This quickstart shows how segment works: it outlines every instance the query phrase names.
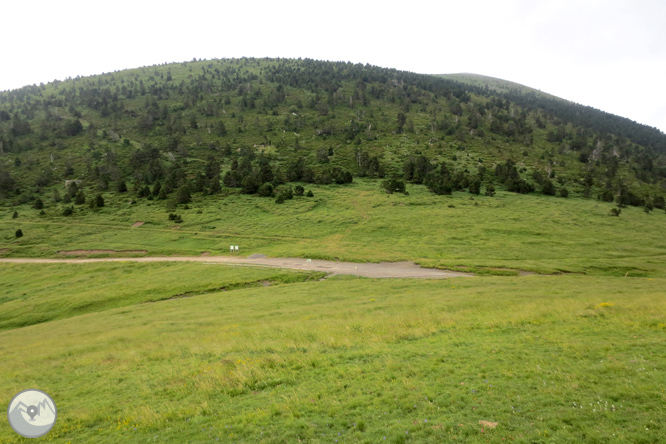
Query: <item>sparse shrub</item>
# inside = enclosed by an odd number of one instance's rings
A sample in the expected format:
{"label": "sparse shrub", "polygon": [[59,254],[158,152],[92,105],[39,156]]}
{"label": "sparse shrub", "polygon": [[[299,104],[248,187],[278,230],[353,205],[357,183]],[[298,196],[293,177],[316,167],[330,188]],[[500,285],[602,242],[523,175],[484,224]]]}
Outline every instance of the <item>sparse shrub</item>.
{"label": "sparse shrub", "polygon": [[85,202],[85,196],[82,190],[78,192],[75,199],[75,204],[80,205],[84,204]]}
{"label": "sparse shrub", "polygon": [[612,208],[610,211],[609,215],[612,216],[618,217],[621,213],[621,209],[617,208]]}
{"label": "sparse shrub", "polygon": [[275,203],[277,204],[281,204],[284,203],[285,199],[284,194],[279,192],[275,199]]}
{"label": "sparse shrub", "polygon": [[[125,181],[120,180],[117,184],[116,189],[117,192],[122,193],[127,192],[127,186],[125,182]],[[125,140],[127,140],[126,138]]]}
{"label": "sparse shrub", "polygon": [[406,188],[404,181],[395,177],[391,177],[381,182],[381,187],[384,188],[387,193],[391,194],[395,192],[399,192],[404,193]]}
{"label": "sparse shrub", "polygon": [[272,197],[274,189],[272,184],[268,182],[265,182],[258,190],[258,195],[262,197]]}
{"label": "sparse shrub", "polygon": [[306,194],[306,197],[314,197],[314,195],[312,191],[310,190],[308,190]]}
{"label": "sparse shrub", "polygon": [[569,192],[566,187],[565,189],[564,187],[560,189],[560,196],[564,198],[567,198],[569,196]]}
{"label": "sparse shrub", "polygon": [[496,192],[493,184],[488,184],[486,187],[485,195],[491,197],[492,197],[496,194],[494,193]]}
{"label": "sparse shrub", "polygon": [[12,214],[12,219],[14,219],[18,218],[19,215],[17,211],[14,211],[13,216]]}
{"label": "sparse shrub", "polygon": [[551,180],[547,179],[546,178],[543,182],[542,187],[542,192],[544,195],[548,195],[552,196],[555,195],[556,190]]}
{"label": "sparse shrub", "polygon": [[69,216],[73,215],[74,211],[74,210],[73,206],[68,206],[70,207],[65,207],[62,214],[64,215],[62,216]]}
{"label": "sparse shrub", "polygon": [[159,196],[162,188],[161,182],[159,181],[158,181],[153,185],[152,194],[154,196]]}
{"label": "sparse shrub", "polygon": [[481,186],[481,180],[478,178],[472,178],[474,179],[470,180],[469,187],[469,192],[473,194],[478,195],[480,194]]}
{"label": "sparse shrub", "polygon": [[15,233],[15,237],[18,238],[23,237],[23,233],[21,229],[17,229]]}
{"label": "sparse shrub", "polygon": [[189,187],[186,185],[182,185],[177,191],[175,199],[176,199],[176,204],[185,204],[190,202],[191,201],[191,197]]}
{"label": "sparse shrub", "polygon": [[105,202],[101,194],[97,194],[94,200],[94,205],[99,208],[104,207],[105,203]]}
{"label": "sparse shrub", "polygon": [[34,201],[33,206],[33,208],[39,210],[43,209],[44,205],[43,201],[39,198],[38,198]]}
{"label": "sparse shrub", "polygon": [[303,196],[304,194],[304,189],[301,185],[297,185],[294,189],[294,195],[297,196]]}

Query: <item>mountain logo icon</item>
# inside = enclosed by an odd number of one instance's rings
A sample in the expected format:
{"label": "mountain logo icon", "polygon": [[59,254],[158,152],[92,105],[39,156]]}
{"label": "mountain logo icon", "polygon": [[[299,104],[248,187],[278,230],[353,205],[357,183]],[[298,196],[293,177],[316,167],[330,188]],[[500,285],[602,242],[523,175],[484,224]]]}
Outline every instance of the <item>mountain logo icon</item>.
{"label": "mountain logo icon", "polygon": [[37,389],[28,389],[20,392],[12,398],[8,408],[7,414],[10,425],[15,432],[24,437],[29,438],[37,438],[46,435],[54,426],[57,416],[57,410],[54,400],[46,393]]}

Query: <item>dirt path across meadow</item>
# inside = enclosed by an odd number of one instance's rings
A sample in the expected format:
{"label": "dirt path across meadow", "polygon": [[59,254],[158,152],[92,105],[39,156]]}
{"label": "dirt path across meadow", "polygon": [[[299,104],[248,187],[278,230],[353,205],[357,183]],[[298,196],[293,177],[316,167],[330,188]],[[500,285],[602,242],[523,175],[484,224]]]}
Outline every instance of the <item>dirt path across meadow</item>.
{"label": "dirt path across meadow", "polygon": [[22,258],[0,258],[0,263],[69,263],[124,262],[128,261],[139,262],[200,262],[207,265],[224,264],[234,264],[240,266],[266,266],[291,269],[319,271],[328,273],[332,275],[350,275],[374,278],[418,278],[441,279],[456,277],[470,277],[474,274],[434,269],[422,268],[411,262],[356,263],[318,260],[312,259],[309,263],[306,259],[298,258],[246,258],[227,256],[188,256],[178,257],[173,256],[169,257],[100,258],[62,259]]}

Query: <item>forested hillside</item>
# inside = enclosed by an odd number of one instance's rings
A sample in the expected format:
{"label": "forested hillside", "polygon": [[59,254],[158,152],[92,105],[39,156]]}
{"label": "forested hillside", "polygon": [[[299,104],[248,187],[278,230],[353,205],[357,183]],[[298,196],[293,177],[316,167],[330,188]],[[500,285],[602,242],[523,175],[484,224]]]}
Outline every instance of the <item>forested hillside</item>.
{"label": "forested hillside", "polygon": [[30,203],[37,209],[51,208],[58,216],[101,207],[107,195],[127,193],[134,199],[163,200],[168,210],[189,202],[193,195],[257,194],[281,202],[307,192],[307,184],[346,184],[358,177],[378,178],[378,192],[409,192],[409,184],[424,184],[437,195],[463,191],[491,196],[499,189],[523,193],[535,192],[562,197],[577,195],[630,205],[663,208],[666,185],[666,136],[658,130],[587,107],[519,89],[500,90],[438,77],[350,63],[279,59],[233,59],[167,64],[25,87],[18,90],[0,93],[0,202],[6,206]]}

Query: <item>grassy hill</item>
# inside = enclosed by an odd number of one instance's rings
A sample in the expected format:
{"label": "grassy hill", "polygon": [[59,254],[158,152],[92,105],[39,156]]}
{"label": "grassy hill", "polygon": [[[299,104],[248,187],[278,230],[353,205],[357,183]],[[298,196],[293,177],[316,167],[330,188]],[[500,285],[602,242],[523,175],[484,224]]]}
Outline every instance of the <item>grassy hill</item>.
{"label": "grassy hill", "polygon": [[524,94],[532,93],[550,99],[560,99],[554,96],[528,86],[506,80],[493,77],[470,73],[457,73],[455,74],[441,74],[440,77],[453,80],[481,88],[488,88],[499,93],[508,93],[514,91],[518,91]]}
{"label": "grassy hill", "polygon": [[[20,390],[34,386],[54,396],[59,422],[45,439],[55,442],[394,442],[663,442],[665,361],[663,357],[666,203],[665,135],[630,121],[505,84],[485,88],[486,79],[441,78],[353,64],[279,59],[204,60],[148,67],[0,92],[0,258],[227,254],[229,244],[240,245],[243,254],[365,261],[414,261],[425,266],[474,272],[476,277],[443,280],[369,279],[267,269],[246,269],[191,263],[0,264],[0,399],[7,401]],[[0,443],[22,442],[5,421],[0,421]]]}

